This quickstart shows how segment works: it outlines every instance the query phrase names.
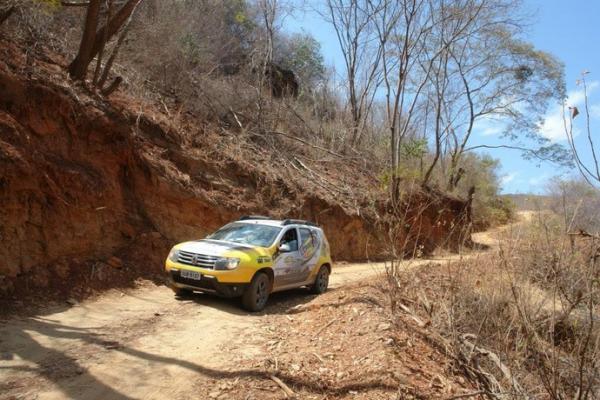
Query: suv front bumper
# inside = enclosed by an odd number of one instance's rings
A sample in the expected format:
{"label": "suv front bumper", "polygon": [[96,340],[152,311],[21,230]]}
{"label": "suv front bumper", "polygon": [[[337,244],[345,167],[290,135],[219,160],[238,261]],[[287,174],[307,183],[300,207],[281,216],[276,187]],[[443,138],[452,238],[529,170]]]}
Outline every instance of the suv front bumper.
{"label": "suv front bumper", "polygon": [[186,278],[181,276],[179,270],[170,270],[168,275],[169,285],[175,287],[216,294],[223,297],[237,297],[242,295],[248,284],[242,283],[220,283],[216,277],[208,275],[202,275],[200,280]]}

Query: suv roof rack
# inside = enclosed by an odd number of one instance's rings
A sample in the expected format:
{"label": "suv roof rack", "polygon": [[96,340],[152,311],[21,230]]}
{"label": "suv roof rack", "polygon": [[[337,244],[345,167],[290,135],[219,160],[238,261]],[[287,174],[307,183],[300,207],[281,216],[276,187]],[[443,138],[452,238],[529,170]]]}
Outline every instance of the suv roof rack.
{"label": "suv roof rack", "polygon": [[310,221],[297,219],[287,219],[283,221],[281,225],[284,226],[294,224],[298,224],[312,226],[318,227],[319,226],[315,223]]}
{"label": "suv roof rack", "polygon": [[239,221],[248,220],[271,220],[272,218],[266,216],[254,215],[246,215],[239,218]]}

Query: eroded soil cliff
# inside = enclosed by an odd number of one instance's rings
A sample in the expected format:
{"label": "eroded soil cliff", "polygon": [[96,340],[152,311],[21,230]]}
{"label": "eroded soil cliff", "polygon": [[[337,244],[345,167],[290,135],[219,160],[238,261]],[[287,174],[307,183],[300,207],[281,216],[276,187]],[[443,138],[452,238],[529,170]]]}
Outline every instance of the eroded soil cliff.
{"label": "eroded soil cliff", "polygon": [[[0,298],[11,301],[27,296],[43,295],[83,296],[95,289],[128,284],[138,277],[160,277],[163,260],[171,245],[179,241],[197,238],[242,215],[259,213],[279,217],[299,217],[315,220],[325,228],[335,259],[360,260],[385,257],[385,241],[378,231],[378,210],[384,212],[385,208],[377,199],[378,184],[375,180],[343,163],[313,165],[284,163],[272,148],[200,123],[189,116],[175,118],[172,114],[122,94],[117,94],[107,100],[71,83],[64,72],[64,61],[51,55],[31,60],[20,47],[0,42]],[[462,223],[466,204],[458,199],[436,196],[423,192],[415,196],[419,218],[410,223],[419,226],[418,242],[427,250],[447,240],[448,233]]]}

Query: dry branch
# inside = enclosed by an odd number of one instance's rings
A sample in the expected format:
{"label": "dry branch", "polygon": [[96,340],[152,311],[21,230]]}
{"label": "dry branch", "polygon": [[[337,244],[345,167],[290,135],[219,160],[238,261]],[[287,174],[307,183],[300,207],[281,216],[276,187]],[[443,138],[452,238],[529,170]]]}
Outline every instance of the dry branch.
{"label": "dry branch", "polygon": [[[140,2],[136,3],[123,28],[115,46],[105,66],[99,81],[98,85],[101,89],[108,78],[109,73],[129,31],[132,19]],[[104,35],[107,35],[106,30]]]}
{"label": "dry branch", "polygon": [[111,84],[106,88],[101,91],[102,95],[106,97],[113,93],[119,86],[122,83],[123,79],[121,76],[115,78]]}
{"label": "dry branch", "polygon": [[515,378],[510,369],[507,365],[502,362],[499,356],[495,353],[491,351],[475,345],[475,344],[467,340],[467,336],[463,335],[460,339],[461,343],[466,346],[467,354],[477,353],[481,355],[486,356],[489,360],[493,362],[502,373],[505,378],[512,386],[516,393],[518,393],[521,398],[527,399],[529,398],[526,392]]}
{"label": "dry branch", "polygon": [[295,394],[285,383],[275,376],[271,374],[270,379],[272,380],[279,385],[286,395],[287,398],[295,398]]}
{"label": "dry branch", "polygon": [[430,323],[430,321],[425,322],[416,315],[415,314],[410,308],[403,304],[398,302],[396,305],[403,311],[409,315],[410,315],[413,320],[422,328],[427,327]]}
{"label": "dry branch", "polygon": [[318,338],[321,333],[330,326],[338,320],[340,318],[335,318],[328,323],[322,327],[313,335],[313,339],[314,339]]}
{"label": "dry branch", "polygon": [[332,151],[323,147],[310,143],[307,141],[292,135],[283,132],[277,131],[271,131],[268,133],[280,135],[300,142],[308,146],[327,152],[327,153],[340,158],[345,159],[350,158],[348,157],[343,155]]}
{"label": "dry branch", "polygon": [[485,349],[478,347],[475,349],[464,346],[455,346],[447,339],[435,332],[427,329],[425,324],[420,318],[416,316],[416,313],[404,304],[399,304],[399,307],[413,319],[419,325],[414,329],[420,336],[435,348],[453,358],[471,380],[476,381],[483,389],[476,394],[483,394],[491,398],[503,398],[504,391],[501,385],[493,374],[485,370],[474,362],[469,356],[474,350],[480,354],[490,356],[495,363],[502,371],[505,377],[509,376],[514,388],[518,388],[524,394],[522,398],[528,398],[522,390],[520,385],[515,380],[511,373],[509,368],[502,363],[497,355]]}
{"label": "dry branch", "polygon": [[600,239],[600,236],[598,235],[592,234],[583,230],[580,229],[578,232],[569,232],[568,235],[571,236],[576,236],[595,239]]}

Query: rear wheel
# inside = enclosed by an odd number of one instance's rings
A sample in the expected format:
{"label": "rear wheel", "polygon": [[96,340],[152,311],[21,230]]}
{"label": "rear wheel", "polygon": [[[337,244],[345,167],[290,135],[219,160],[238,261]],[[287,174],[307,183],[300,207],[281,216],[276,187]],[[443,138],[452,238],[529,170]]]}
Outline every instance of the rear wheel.
{"label": "rear wheel", "polygon": [[323,293],[327,290],[329,279],[329,270],[327,266],[321,266],[314,283],[310,288],[310,291],[315,294],[319,294]]}
{"label": "rear wheel", "polygon": [[261,311],[265,306],[269,297],[270,283],[269,277],[263,273],[258,273],[253,278],[250,284],[246,289],[242,297],[242,304],[245,309],[252,312]]}

